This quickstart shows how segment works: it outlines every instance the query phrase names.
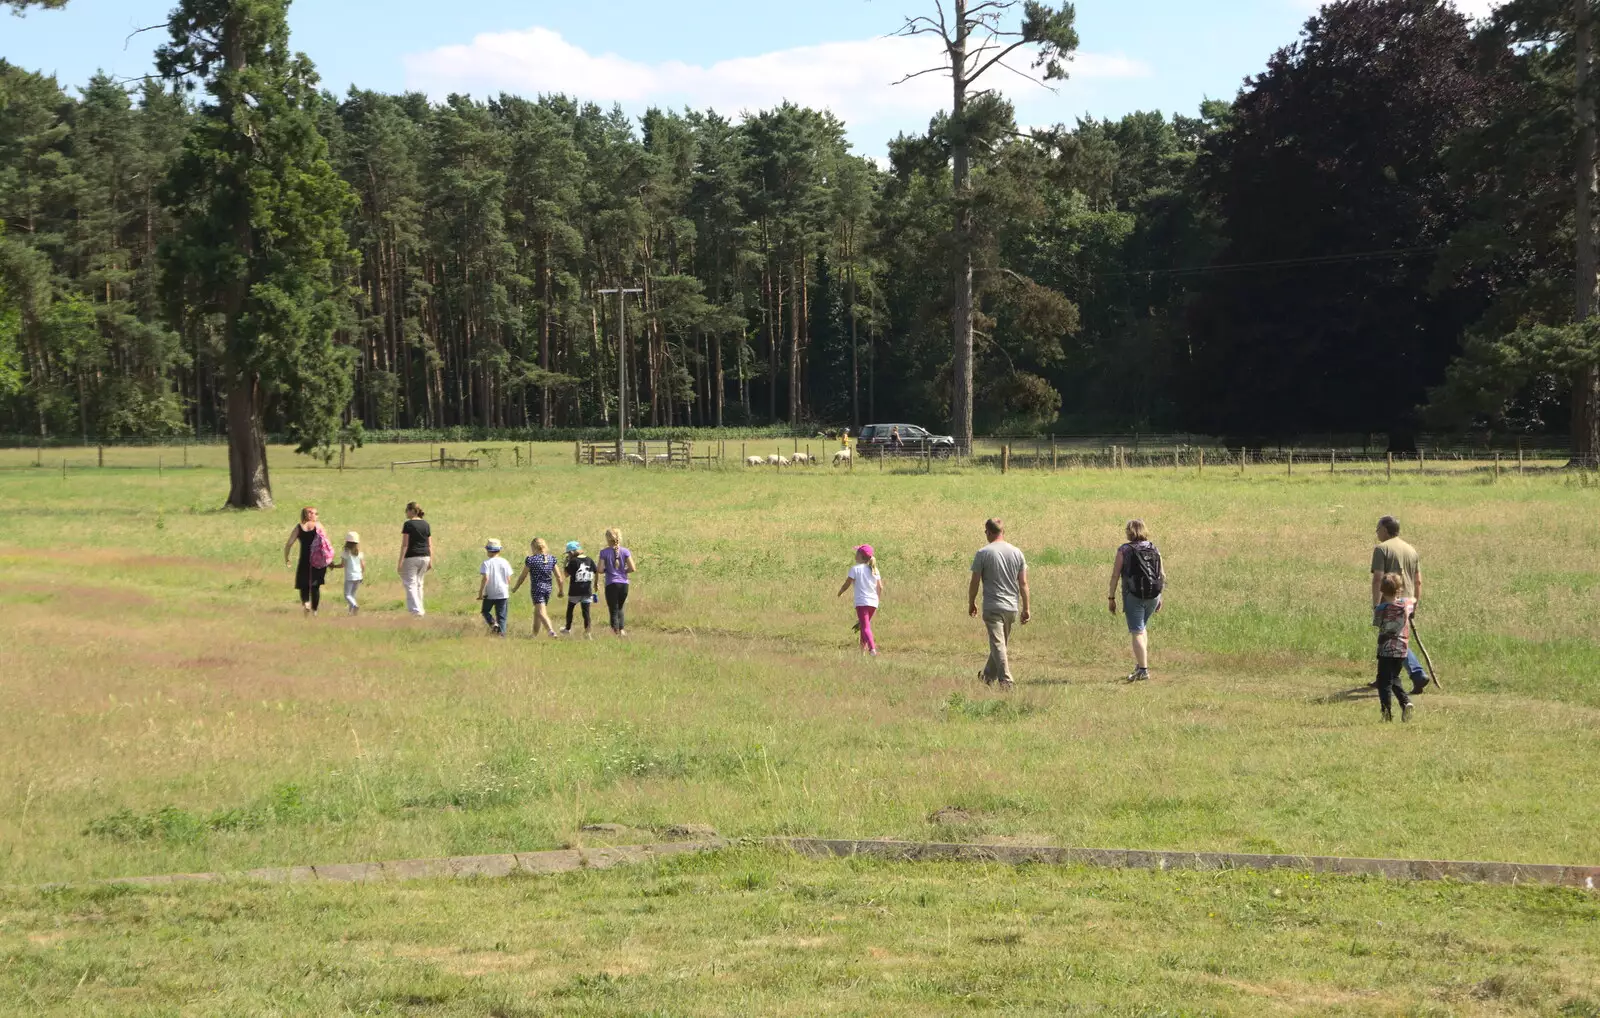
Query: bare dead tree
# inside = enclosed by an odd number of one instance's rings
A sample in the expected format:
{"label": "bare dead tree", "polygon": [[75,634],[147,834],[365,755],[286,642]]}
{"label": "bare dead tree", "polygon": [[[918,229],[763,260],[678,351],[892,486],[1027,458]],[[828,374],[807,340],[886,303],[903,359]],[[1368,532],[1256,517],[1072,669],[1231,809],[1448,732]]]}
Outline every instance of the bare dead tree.
{"label": "bare dead tree", "polygon": [[1067,79],[1067,65],[1078,45],[1073,4],[1055,6],[1030,0],[947,0],[934,0],[934,14],[907,18],[899,36],[933,36],[941,41],[947,58],[943,64],[906,74],[897,84],[932,73],[949,74],[952,87],[952,105],[948,128],[953,170],[954,263],[951,318],[953,357],[952,431],[962,451],[970,454],[973,437],[973,367],[974,305],[971,200],[971,141],[974,135],[973,101],[990,94],[993,89],[973,89],[976,82],[997,67],[1039,82],[1007,61],[1020,51],[1032,51],[1034,58],[1031,67],[1045,82]]}

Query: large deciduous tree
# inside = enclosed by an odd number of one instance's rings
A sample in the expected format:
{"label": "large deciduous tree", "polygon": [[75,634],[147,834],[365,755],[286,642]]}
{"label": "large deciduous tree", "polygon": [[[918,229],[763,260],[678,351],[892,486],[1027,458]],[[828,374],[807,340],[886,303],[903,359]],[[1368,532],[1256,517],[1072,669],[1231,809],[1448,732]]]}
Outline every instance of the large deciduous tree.
{"label": "large deciduous tree", "polygon": [[169,182],[168,201],[180,224],[163,251],[165,285],[178,315],[196,329],[212,318],[220,331],[216,366],[225,378],[230,468],[230,508],[266,508],[272,505],[266,450],[265,414],[275,405],[287,431],[305,452],[336,440],[340,414],[352,396],[349,368],[332,343],[346,298],[334,272],[336,263],[353,258],[341,223],[354,204],[350,189],[335,173],[313,116],[316,77],[309,59],[290,52],[285,0],[183,0],[170,17],[171,42],[157,53],[161,72],[184,89],[202,88],[206,95]]}
{"label": "large deciduous tree", "polygon": [[1299,431],[1388,432],[1399,442],[1416,427],[1414,411],[1489,301],[1486,282],[1470,273],[1431,290],[1438,249],[1465,220],[1468,194],[1448,172],[1452,146],[1461,133],[1490,119],[1497,96],[1494,76],[1479,68],[1467,20],[1439,0],[1347,0],[1329,4],[1306,23],[1301,41],[1278,52],[1238,97],[1226,129],[1213,137],[1202,158],[1203,179],[1225,221],[1225,244],[1192,317],[1195,369],[1188,394],[1190,419],[1200,426],[1242,436]]}
{"label": "large deciduous tree", "polygon": [[1073,4],[1064,3],[1057,7],[1031,0],[952,0],[949,12],[936,0],[936,15],[908,18],[901,32],[906,36],[934,35],[945,49],[945,64],[912,74],[947,73],[952,85],[952,105],[947,125],[951,165],[954,251],[950,313],[953,350],[952,427],[961,450],[970,451],[973,434],[974,324],[972,158],[975,139],[993,134],[997,108],[992,91],[973,87],[994,68],[1013,69],[1005,62],[1018,50],[1034,51],[1033,68],[1047,80],[1065,80],[1066,67],[1078,45]]}

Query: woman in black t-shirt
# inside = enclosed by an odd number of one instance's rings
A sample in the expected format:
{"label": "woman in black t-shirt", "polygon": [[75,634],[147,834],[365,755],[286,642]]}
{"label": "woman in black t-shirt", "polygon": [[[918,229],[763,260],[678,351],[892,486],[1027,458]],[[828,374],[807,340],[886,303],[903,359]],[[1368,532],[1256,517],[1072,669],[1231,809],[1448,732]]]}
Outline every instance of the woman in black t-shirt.
{"label": "woman in black t-shirt", "polygon": [[397,567],[405,590],[407,609],[414,616],[425,616],[424,596],[425,576],[434,566],[434,552],[430,526],[424,518],[424,510],[414,501],[406,506],[407,521],[403,524],[399,563]]}

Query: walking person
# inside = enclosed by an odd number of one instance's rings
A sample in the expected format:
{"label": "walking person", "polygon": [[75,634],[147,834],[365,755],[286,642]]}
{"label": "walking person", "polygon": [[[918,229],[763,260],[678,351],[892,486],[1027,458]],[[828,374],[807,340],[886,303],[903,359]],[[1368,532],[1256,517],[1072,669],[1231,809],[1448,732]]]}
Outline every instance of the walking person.
{"label": "walking person", "polygon": [[525,557],[523,570],[512,589],[513,595],[519,589],[525,580],[531,580],[530,589],[535,612],[532,634],[537,638],[542,628],[553,638],[557,636],[547,610],[553,592],[558,596],[564,596],[564,585],[556,557],[548,553],[547,543],[541,538],[535,538],[531,543],[532,554]]}
{"label": "walking person", "polygon": [[884,587],[872,545],[862,545],[855,549],[855,561],[837,595],[841,596],[854,586],[854,603],[862,651],[876,657],[878,653],[872,622],[881,603]]}
{"label": "walking person", "polygon": [[[1422,589],[1422,575],[1418,553],[1414,547],[1400,538],[1400,521],[1393,516],[1387,515],[1378,520],[1376,531],[1377,543],[1374,548],[1370,565],[1372,602],[1375,607],[1382,601],[1381,583],[1384,577],[1391,574],[1400,576],[1402,585],[1399,602],[1407,607],[1408,618],[1418,610]],[[1429,681],[1422,664],[1413,650],[1408,648],[1404,664],[1412,682],[1411,696],[1422,692]]]}
{"label": "walking person", "polygon": [[1409,653],[1409,625],[1411,612],[1402,595],[1404,582],[1402,575],[1391,573],[1379,579],[1380,603],[1374,607],[1373,625],[1378,628],[1377,665],[1377,685],[1381,706],[1381,716],[1384,721],[1393,721],[1391,699],[1399,699],[1402,722],[1411,720],[1414,708],[1401,682],[1401,671]]}
{"label": "walking person", "polygon": [[402,541],[397,569],[404,587],[407,610],[413,616],[420,617],[425,615],[425,576],[434,566],[435,558],[431,527],[425,519],[424,510],[415,502],[409,502],[406,508],[406,521],[402,529]]}
{"label": "walking person", "polygon": [[1025,557],[1021,551],[1004,539],[1003,520],[991,517],[984,525],[988,543],[976,553],[972,564],[968,595],[970,617],[980,616],[978,597],[982,591],[982,617],[989,640],[989,657],[979,677],[986,685],[998,682],[1002,690],[1012,690],[1014,682],[1009,663],[1009,639],[1016,624],[1027,625],[1031,616],[1031,602]]}
{"label": "walking person", "polygon": [[1135,669],[1126,679],[1129,683],[1148,680],[1148,623],[1161,609],[1165,581],[1164,568],[1159,551],[1150,539],[1143,520],[1129,520],[1125,527],[1126,543],[1119,547],[1115,557],[1108,593],[1109,610],[1114,615],[1117,611],[1117,591],[1120,583]]}
{"label": "walking person", "polygon": [[347,615],[354,616],[359,614],[358,591],[364,578],[365,566],[364,556],[360,549],[360,536],[356,531],[346,533],[342,557],[330,567],[343,570],[344,574],[344,595],[347,605]]}
{"label": "walking person", "polygon": [[567,578],[567,596],[568,600],[565,626],[561,635],[571,635],[575,610],[581,607],[585,639],[592,639],[591,628],[591,605],[597,601],[594,591],[597,568],[595,561],[583,553],[581,542],[571,540],[566,546],[566,560],[563,568]]}
{"label": "walking person", "polygon": [[322,526],[318,520],[318,509],[308,506],[301,510],[300,522],[292,529],[284,547],[284,562],[288,565],[291,551],[298,542],[300,551],[296,567],[295,586],[302,604],[303,616],[308,619],[317,615],[320,607],[320,590],[325,581],[326,571],[333,559],[332,547]]}
{"label": "walking person", "polygon": [[486,541],[485,550],[488,556],[481,565],[479,598],[483,618],[491,633],[504,638],[507,633],[507,619],[512,571],[512,566],[501,555],[503,547],[499,539],[491,538]]}
{"label": "walking person", "polygon": [[630,575],[637,571],[637,561],[629,549],[622,546],[622,536],[619,528],[609,528],[605,533],[607,547],[600,552],[599,566],[604,576],[604,587],[612,631],[618,638],[626,636],[625,617],[625,606],[630,588]]}

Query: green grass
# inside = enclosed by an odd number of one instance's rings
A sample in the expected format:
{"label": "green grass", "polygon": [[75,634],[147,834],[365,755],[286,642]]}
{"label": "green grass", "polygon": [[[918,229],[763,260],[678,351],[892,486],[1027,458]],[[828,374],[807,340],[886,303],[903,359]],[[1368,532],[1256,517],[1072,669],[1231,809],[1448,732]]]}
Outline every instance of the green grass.
{"label": "green grass", "polygon": [[1013,1015],[1545,1015],[1585,1018],[1600,1014],[1600,900],[1572,890],[1416,884],[1298,874],[1106,872],[1071,868],[807,861],[775,852],[744,850],[633,869],[503,881],[397,885],[200,886],[178,891],[107,889],[0,895],[0,1003],[32,1015],[133,1014],[422,1014],[438,1016],[837,1015],[905,1016],[986,1013]]}
{"label": "green grass", "polygon": [[[1600,489],[1562,473],[1398,475],[1142,471],[818,470],[603,470],[571,466],[571,447],[537,446],[536,467],[446,471],[386,467],[423,449],[358,449],[341,474],[274,449],[275,513],[226,513],[223,450],[191,448],[191,469],[152,471],[155,450],[109,449],[106,467],[33,468],[30,450],[0,452],[0,719],[0,884],[547,848],[590,841],[584,823],[624,823],[638,842],[675,823],[710,824],[729,837],[783,834],[1600,863],[1600,725]],[[185,999],[197,1013],[383,1011],[483,1014],[537,986],[540,1013],[805,1013],[821,993],[846,1013],[918,1013],[919,1005],[1043,1014],[1047,1000],[1115,1013],[1591,1013],[1594,940],[1569,937],[1562,964],[1546,971],[1547,936],[1518,909],[1551,893],[1319,880],[1313,913],[1355,916],[1381,899],[1401,925],[1454,929],[1487,952],[1455,981],[1445,948],[1338,955],[1358,938],[1332,920],[1278,951],[1270,917],[1213,928],[1177,900],[1252,893],[1289,877],[1128,875],[801,863],[758,855],[684,864],[706,888],[768,874],[702,914],[677,899],[648,925],[663,942],[688,937],[635,977],[574,941],[518,979],[465,976],[439,957],[341,955],[288,980],[340,924],[419,924],[418,945],[473,954],[474,916],[538,896],[549,934],[647,883],[691,876],[594,875],[493,887],[201,889],[113,897],[11,895],[0,920],[1,970],[32,973],[16,1006],[117,1011]],[[626,643],[483,639],[473,601],[483,538],[598,541],[615,524],[641,558]],[[835,957],[797,965],[758,921],[789,881],[847,884],[864,901],[923,880],[954,888],[978,880],[955,914],[998,945],[955,940],[956,966],[924,944],[888,988]],[[1423,697],[1417,723],[1385,726],[1359,688],[1372,674],[1366,568],[1374,519],[1395,512],[1425,557],[1427,637],[1449,685]],[[966,570],[986,516],[999,514],[1031,558],[1037,616],[1013,651],[1019,689],[1006,699],[973,681],[984,654],[982,630],[964,614]],[[317,504],[334,536],[354,528],[366,535],[370,575],[361,619],[339,618],[336,573],[323,619],[302,621],[281,551],[300,504]],[[1167,559],[1172,588],[1153,632],[1155,682],[1126,687],[1126,631],[1104,609],[1105,580],[1124,518],[1146,518]],[[1073,911],[1133,901],[1104,934],[1106,958],[1079,957],[1061,932],[1008,945],[985,895],[997,880]],[[443,559],[429,582],[430,618],[406,619],[392,565],[407,500],[425,504]],[[876,545],[888,584],[875,663],[856,655],[848,605],[833,596],[858,542]],[[702,922],[751,942],[748,976],[685,974],[715,953],[693,937]],[[57,923],[70,928],[91,974],[74,997],[41,944]],[[184,946],[158,930],[216,911],[248,916],[240,941],[208,935]],[[895,906],[885,951],[937,938],[942,919]],[[209,997],[197,951],[251,954],[273,943]],[[414,979],[423,989],[411,1005],[385,993]],[[1141,917],[1170,915],[1160,932],[1136,933]],[[1341,994],[1319,1009],[1300,984]],[[512,623],[525,635],[531,612],[517,598]]]}

